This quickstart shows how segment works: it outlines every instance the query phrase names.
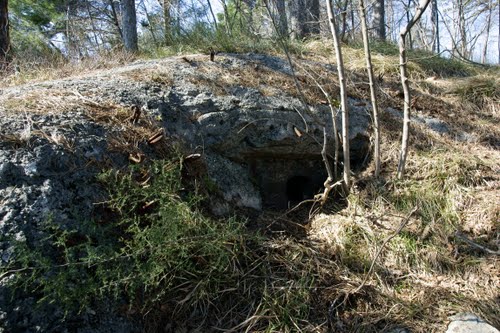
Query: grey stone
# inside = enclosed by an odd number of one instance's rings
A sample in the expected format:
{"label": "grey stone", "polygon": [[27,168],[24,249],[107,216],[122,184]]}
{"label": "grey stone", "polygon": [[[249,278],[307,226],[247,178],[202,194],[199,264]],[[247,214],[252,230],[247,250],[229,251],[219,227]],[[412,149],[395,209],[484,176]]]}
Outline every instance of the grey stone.
{"label": "grey stone", "polygon": [[[417,123],[422,125],[435,132],[441,134],[450,134],[450,129],[448,124],[440,119],[423,115],[421,114],[415,113],[411,115],[411,122]],[[390,107],[384,110],[393,117],[397,119],[403,119],[403,112]]]}
{"label": "grey stone", "polygon": [[450,316],[451,321],[448,326],[446,333],[499,333],[500,331],[494,327],[490,325],[482,319],[475,315],[470,313],[460,313],[451,317]]}
{"label": "grey stone", "polygon": [[411,331],[405,328],[393,328],[386,332],[387,333],[411,333]]}
{"label": "grey stone", "polygon": [[[92,166],[94,161],[111,161],[118,169],[128,164],[128,155],[108,150],[108,138],[124,129],[117,123],[99,123],[87,115],[81,100],[65,108],[64,112],[12,112],[1,99],[23,98],[26,93],[37,92],[36,96],[44,96],[46,89],[79,93],[95,103],[143,106],[145,114],[158,121],[170,139],[181,141],[186,150],[201,154],[207,166],[208,175],[220,192],[212,205],[213,213],[220,215],[231,214],[234,207],[258,212],[265,208],[283,209],[293,202],[313,195],[322,185],[326,177],[320,154],[323,141],[323,127],[329,132],[330,151],[333,147],[332,121],[329,109],[323,105],[309,105],[306,111],[299,100],[276,87],[276,94],[269,96],[255,88],[235,85],[227,88],[225,95],[217,95],[208,87],[191,83],[185,77],[194,76],[217,79],[213,73],[201,71],[177,57],[155,61],[143,61],[77,78],[71,78],[2,89],[0,96],[0,170],[0,266],[15,257],[15,246],[20,242],[36,247],[47,237],[43,226],[54,222],[61,230],[77,228],[81,219],[91,219],[96,202],[104,201],[107,194],[96,179],[99,169]],[[81,332],[134,332],[142,330],[135,323],[116,314],[103,303],[82,314],[64,314],[56,303],[37,308],[37,296],[29,292],[8,289],[7,278],[0,282],[0,325],[5,331],[54,332],[76,331]],[[353,165],[363,163],[369,153],[369,114],[358,100],[350,99],[350,140]],[[290,69],[286,61],[281,58],[263,55],[248,54],[244,55],[227,55],[218,63],[224,71],[240,67],[250,63],[289,75]],[[140,82],[127,76],[131,71],[156,70],[165,67],[172,73],[173,85],[167,86],[146,80]],[[146,144],[140,143],[146,153],[151,152]],[[341,122],[339,114],[335,120],[339,128]]]}

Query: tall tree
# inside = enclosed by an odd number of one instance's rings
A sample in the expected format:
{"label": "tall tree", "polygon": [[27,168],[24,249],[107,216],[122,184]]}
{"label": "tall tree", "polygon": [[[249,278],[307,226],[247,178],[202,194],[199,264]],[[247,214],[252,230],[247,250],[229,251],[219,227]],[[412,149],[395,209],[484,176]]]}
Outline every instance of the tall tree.
{"label": "tall tree", "polygon": [[[408,0],[405,10],[406,12],[407,26],[409,25],[412,19],[410,15],[410,13],[412,5],[413,0]],[[413,49],[413,36],[411,31],[410,28],[407,32],[408,37],[409,41],[409,45],[410,49]]]}
{"label": "tall tree", "polygon": [[397,178],[402,179],[404,175],[405,167],[408,151],[409,127],[410,121],[411,107],[410,103],[411,99],[410,93],[409,80],[407,70],[406,43],[406,38],[413,26],[420,18],[429,4],[431,0],[420,0],[414,16],[400,32],[399,46],[400,60],[400,73],[404,96],[404,108],[403,129],[401,150],[397,172]]}
{"label": "tall tree", "polygon": [[438,53],[440,53],[440,41],[439,20],[439,16],[438,5],[437,0],[432,0],[431,9],[431,20],[433,28],[433,36],[432,51]]}
{"label": "tall tree", "polygon": [[344,67],[337,26],[335,21],[335,17],[333,11],[330,0],[325,0],[327,9],[328,19],[332,35],[334,47],[336,55],[337,65],[337,70],[340,88],[341,107],[342,115],[342,132],[343,154],[343,164],[344,162],[343,178],[346,191],[347,193],[350,188],[350,159],[349,136],[349,111],[348,107],[346,83],[344,72]]}
{"label": "tall tree", "polygon": [[275,5],[278,17],[278,23],[279,35],[282,37],[288,37],[288,24],[286,12],[285,0],[275,0]]}
{"label": "tall tree", "polygon": [[122,30],[124,46],[127,51],[134,52],[138,51],[137,21],[136,11],[135,4],[135,0],[121,0],[122,20]]}
{"label": "tall tree", "polygon": [[319,12],[320,8],[319,4],[319,0],[295,0],[289,2],[290,6],[291,26],[292,32],[292,36],[296,39],[302,39],[309,36],[319,34],[320,30],[319,17]]}
{"label": "tall tree", "polygon": [[[487,27],[486,25],[486,35],[483,49],[482,62],[486,64],[488,46],[489,42],[490,33],[491,25],[491,20],[493,13],[493,5],[492,0],[490,0],[488,4]],[[498,37],[500,40],[500,35]]]}
{"label": "tall tree", "polygon": [[8,58],[8,53],[10,49],[9,20],[8,13],[8,0],[0,0],[0,69],[4,68],[7,64]]}
{"label": "tall tree", "polygon": [[118,32],[120,36],[120,38],[123,38],[123,35],[122,30],[119,23],[117,11],[114,0],[108,0],[110,5],[111,11],[110,15],[111,17],[112,22]]}
{"label": "tall tree", "polygon": [[359,0],[359,7],[364,47],[366,64],[368,74],[372,107],[373,120],[374,136],[374,149],[375,171],[375,177],[378,177],[380,173],[380,141],[378,111],[378,104],[376,94],[376,89],[372,65],[369,41],[368,36],[368,32],[366,20],[366,11],[365,7],[364,0]]}
{"label": "tall tree", "polygon": [[172,27],[171,20],[172,22],[170,10],[171,12],[171,0],[163,0],[162,7],[163,5],[164,26],[164,33],[165,41],[166,45],[171,45],[172,41]]}
{"label": "tall tree", "polygon": [[373,23],[375,31],[375,35],[377,39],[384,41],[386,40],[386,33],[385,10],[385,0],[377,0],[374,2],[373,15]]}
{"label": "tall tree", "polygon": [[464,0],[457,0],[457,7],[458,23],[457,28],[459,37],[460,45],[460,52],[459,54],[469,60],[469,57],[467,45],[468,41],[466,27],[466,14],[465,16],[467,2],[464,2]]}

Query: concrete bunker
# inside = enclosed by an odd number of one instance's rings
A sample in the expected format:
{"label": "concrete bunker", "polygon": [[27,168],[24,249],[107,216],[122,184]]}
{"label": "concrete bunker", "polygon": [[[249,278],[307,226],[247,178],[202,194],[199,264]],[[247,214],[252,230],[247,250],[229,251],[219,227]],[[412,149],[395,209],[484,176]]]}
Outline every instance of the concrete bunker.
{"label": "concrete bunker", "polygon": [[327,176],[324,166],[320,156],[297,157],[293,158],[287,155],[287,157],[267,158],[255,158],[250,161],[250,172],[251,176],[259,190],[262,200],[262,209],[268,209],[283,210],[294,206],[304,200],[313,198],[315,194],[319,193]]}

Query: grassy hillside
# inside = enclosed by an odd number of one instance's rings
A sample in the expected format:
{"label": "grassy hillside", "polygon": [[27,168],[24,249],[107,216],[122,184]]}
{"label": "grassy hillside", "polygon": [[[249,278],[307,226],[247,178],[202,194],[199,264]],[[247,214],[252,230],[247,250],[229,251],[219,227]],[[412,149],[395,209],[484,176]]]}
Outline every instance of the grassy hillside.
{"label": "grassy hillside", "polygon": [[[157,331],[166,325],[188,330],[215,331],[222,328],[234,332],[358,332],[378,332],[407,327],[412,332],[443,332],[449,315],[459,312],[473,312],[499,327],[498,287],[500,283],[499,241],[500,203],[500,96],[498,67],[478,67],[420,52],[411,52],[409,64],[415,116],[422,120],[412,123],[406,179],[395,179],[403,121],[388,110],[401,110],[403,101],[399,79],[398,55],[394,46],[382,44],[373,46],[373,60],[380,90],[382,146],[382,174],[380,179],[373,179],[373,167],[368,160],[366,169],[355,174],[352,193],[345,199],[336,198],[314,213],[301,209],[285,212],[265,212],[258,219],[246,220],[242,217],[222,221],[206,216],[203,198],[214,194],[211,184],[202,177],[192,182],[180,183],[183,166],[175,152],[164,155],[168,168],[154,163],[148,166],[152,182],[147,186],[137,186],[137,178],[146,183],[145,171],[137,168],[103,173],[101,180],[108,190],[114,224],[105,231],[118,238],[117,245],[101,241],[72,243],[72,233],[56,232],[56,248],[68,256],[89,258],[93,270],[66,270],[44,283],[32,276],[37,286],[50,294],[49,301],[64,299],[71,306],[85,298],[89,305],[108,291],[129,299],[123,313],[147,317],[149,331]],[[338,95],[337,78],[323,75],[320,63],[335,64],[333,51],[329,43],[317,41],[293,46],[293,58],[307,101],[317,102],[325,98],[310,77],[310,72],[334,96]],[[120,65],[134,60],[127,55],[111,55],[75,63],[48,63],[22,67],[21,72],[0,78],[0,88],[38,81],[85,74]],[[349,96],[368,99],[369,95],[362,48],[354,45],[344,47]],[[236,83],[251,86],[274,85],[296,95],[292,79],[263,71],[259,77],[248,71],[233,69],[236,75],[221,77],[216,87],[223,90],[225,85]],[[80,293],[73,294],[72,274],[85,275]],[[26,264],[37,262],[39,254],[27,254]],[[446,132],[436,131],[433,125],[446,126]],[[100,239],[102,230],[94,231],[92,239]],[[120,258],[133,258],[124,264]],[[37,274],[47,274],[43,267]]]}

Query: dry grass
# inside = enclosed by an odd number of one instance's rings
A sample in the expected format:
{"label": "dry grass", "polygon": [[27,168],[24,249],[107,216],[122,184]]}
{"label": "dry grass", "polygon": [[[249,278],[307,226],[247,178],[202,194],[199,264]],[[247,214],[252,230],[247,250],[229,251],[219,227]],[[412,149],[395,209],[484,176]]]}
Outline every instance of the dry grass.
{"label": "dry grass", "polygon": [[10,66],[5,75],[0,76],[0,88],[19,85],[29,83],[58,79],[80,75],[100,70],[112,68],[120,66],[129,63],[136,58],[128,53],[115,50],[113,51],[104,53],[92,58],[84,58],[80,60],[71,62],[60,56],[55,56],[45,59],[16,59]]}
{"label": "dry grass", "polygon": [[26,112],[30,114],[56,114],[70,111],[88,103],[90,101],[76,92],[70,91],[63,89],[54,88],[52,89],[37,89],[29,91],[26,91],[20,94],[17,92],[9,92],[0,96],[0,104],[4,110],[4,111],[12,113],[22,113]]}
{"label": "dry grass", "polygon": [[[382,144],[383,175],[381,180],[374,180],[371,175],[372,166],[357,176],[348,207],[334,214],[326,209],[305,226],[291,227],[292,222],[281,223],[282,230],[274,230],[264,245],[255,249],[257,258],[241,282],[241,289],[248,302],[231,310],[231,317],[245,318],[235,325],[232,331],[273,332],[329,332],[329,325],[337,332],[379,332],[405,326],[413,332],[443,332],[450,314],[467,311],[474,312],[495,325],[500,326],[498,303],[500,279],[500,264],[498,257],[476,250],[453,236],[456,230],[463,232],[476,243],[493,250],[498,250],[499,229],[500,169],[498,104],[499,100],[497,72],[486,72],[470,78],[435,78],[427,80],[430,76],[446,74],[444,69],[426,68],[424,59],[411,63],[415,109],[422,114],[445,120],[453,132],[448,136],[441,136],[420,125],[413,125],[411,136],[412,147],[408,162],[406,180],[397,182],[393,179],[398,158],[401,124],[387,113],[381,116],[383,133]],[[15,112],[63,112],[80,106],[93,121],[118,128],[109,137],[110,150],[120,151],[136,157],[143,153],[141,147],[158,128],[153,120],[144,118],[137,125],[127,121],[131,115],[128,107],[94,101],[91,96],[83,96],[71,92],[50,89],[29,92],[22,96],[0,95],[0,105]],[[257,63],[229,70],[219,64],[194,60],[199,74],[188,78],[194,84],[209,88],[217,95],[227,95],[233,87],[240,85],[257,89],[267,97],[282,92],[298,96],[291,76],[264,68]],[[399,86],[397,57],[389,51],[374,53],[374,63],[380,82],[382,106],[398,108],[403,104]],[[305,71],[311,73],[335,99],[338,93],[335,74],[319,64],[305,64],[299,55],[295,60],[304,94],[309,102],[322,103],[325,97]],[[345,56],[348,67],[349,95],[363,98],[368,97],[362,49],[345,48]],[[331,311],[331,306],[344,295],[353,291],[361,284],[384,239],[394,231],[402,220],[416,206],[418,210],[404,230],[388,243],[377,259],[373,273],[360,291],[349,296],[343,306]],[[133,71],[123,75],[135,81],[151,81],[168,86],[173,83],[171,73],[153,71]],[[313,42],[302,56],[316,61],[333,62],[333,53],[329,45]],[[478,143],[461,143],[453,140],[453,135],[463,131],[472,132],[478,136]],[[457,75],[470,69],[454,64],[449,72]],[[9,78],[0,83],[10,85],[23,82]],[[217,320],[222,324],[228,318],[223,316]],[[255,290],[263,291],[257,298]]]}
{"label": "dry grass", "polygon": [[[262,63],[249,61],[243,66],[229,70],[214,63],[198,63],[199,75],[190,79],[192,83],[210,87],[216,95],[227,95],[233,87],[241,86],[257,89],[265,96],[270,96],[277,95],[283,92],[295,97],[299,96],[292,76],[285,73],[276,71],[264,66]],[[303,93],[308,103],[315,104],[319,102],[325,102],[325,97],[313,81],[303,72],[299,71],[298,80],[301,85]],[[328,82],[324,80],[331,72],[327,73],[326,69],[318,63],[316,66],[308,66],[308,71],[314,71],[318,73],[318,80],[322,81],[325,88],[333,95],[338,95],[338,87],[333,80]]]}
{"label": "dry grass", "polygon": [[[495,250],[498,245],[498,200],[484,193],[478,197],[471,190],[482,186],[483,178],[493,171],[476,161],[472,162],[458,154],[453,157],[449,151],[415,156],[410,166],[407,180],[401,183],[389,182],[381,186],[361,178],[358,182],[358,190],[351,195],[349,207],[338,215],[319,215],[311,223],[309,237],[324,247],[325,251],[335,255],[340,268],[344,273],[344,286],[339,285],[338,295],[343,289],[352,290],[361,283],[383,238],[392,233],[404,217],[405,212],[416,206],[420,208],[402,233],[389,242],[378,259],[374,273],[362,290],[356,301],[345,306],[339,314],[345,332],[360,331],[376,332],[396,326],[410,328],[412,332],[444,332],[448,316],[456,312],[469,311],[480,315],[495,325],[500,325],[497,299],[500,280],[500,263],[497,258],[477,251],[453,237],[455,229],[469,232],[475,241]],[[479,234],[468,229],[471,210],[470,196],[480,200],[483,211]],[[488,169],[480,172],[482,167]]]}

